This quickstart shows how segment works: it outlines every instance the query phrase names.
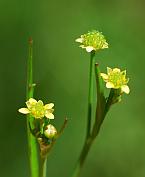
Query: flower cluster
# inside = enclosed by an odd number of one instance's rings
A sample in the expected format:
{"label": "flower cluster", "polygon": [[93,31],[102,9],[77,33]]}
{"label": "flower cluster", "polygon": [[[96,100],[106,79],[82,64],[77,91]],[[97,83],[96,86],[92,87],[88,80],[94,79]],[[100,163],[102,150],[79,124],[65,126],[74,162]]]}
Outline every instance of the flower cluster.
{"label": "flower cluster", "polygon": [[108,43],[107,43],[105,38],[103,34],[102,33],[95,30],[91,30],[93,31],[89,31],[88,33],[81,35],[81,37],[77,39],[76,38],[76,42],[77,42],[81,43],[80,47],[83,48],[85,48],[87,52],[98,51],[98,50],[108,48]]}
{"label": "flower cluster", "polygon": [[[126,77],[126,70],[122,71],[118,68],[110,69],[112,68],[107,67],[107,74],[103,73],[100,74],[100,75],[104,81],[105,83],[106,81],[106,87],[109,88],[113,89],[114,97],[113,99],[116,101],[113,102],[118,102],[118,101],[115,100],[122,100],[121,99],[122,92],[123,93],[129,94],[130,90],[127,84],[128,84],[129,79],[127,78]],[[81,43],[80,47],[83,48],[85,48],[87,52],[94,53],[99,50],[102,49],[108,48],[108,44],[104,36],[101,32],[94,30],[92,30],[85,34],[82,34],[80,38],[76,39],[76,43],[77,42]]]}
{"label": "flower cluster", "polygon": [[130,90],[128,86],[127,85],[127,84],[129,80],[130,79],[126,78],[126,70],[122,71],[120,69],[116,68],[112,69],[108,67],[107,68],[107,74],[103,73],[101,73],[101,76],[106,83],[106,87],[109,88],[117,89],[121,89],[122,94],[123,92],[127,94],[129,94]]}
{"label": "flower cluster", "polygon": [[55,109],[52,109],[54,105],[55,104],[51,103],[44,105],[42,101],[40,100],[37,102],[35,99],[31,98],[26,102],[27,108],[21,108],[18,110],[20,113],[27,114],[31,114],[34,118],[38,119],[42,119],[45,115],[45,117],[50,119],[54,119],[54,115],[52,114],[54,110]]}
{"label": "flower cluster", "polygon": [[[54,119],[54,114],[53,116],[54,108],[53,110],[54,105],[55,104],[51,103],[44,105],[42,101],[41,100],[37,101],[33,98],[30,98],[26,103],[27,108],[20,108],[18,111],[21,113],[26,114],[30,114],[33,118],[34,116],[34,120],[38,120],[39,122],[39,127],[36,127],[34,131],[35,131],[34,137],[35,136],[38,136],[40,140],[40,138],[45,140],[47,137],[49,140],[53,138],[57,135],[57,131],[55,127],[49,123],[50,121],[50,119]],[[33,130],[31,130],[32,131],[33,133]],[[36,131],[37,130],[37,133]]]}

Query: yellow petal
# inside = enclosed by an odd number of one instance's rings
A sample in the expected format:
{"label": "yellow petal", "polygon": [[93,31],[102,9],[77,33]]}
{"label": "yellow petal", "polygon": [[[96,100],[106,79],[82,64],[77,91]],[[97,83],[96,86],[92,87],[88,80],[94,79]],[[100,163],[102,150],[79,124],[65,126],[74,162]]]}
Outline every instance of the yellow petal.
{"label": "yellow petal", "polygon": [[20,108],[18,111],[21,113],[26,114],[30,113],[28,109],[26,108]]}
{"label": "yellow petal", "polygon": [[125,70],[121,72],[121,74],[126,76],[126,70]]}
{"label": "yellow petal", "polygon": [[52,113],[48,112],[47,113],[46,111],[45,116],[50,119],[54,119],[54,115]]}
{"label": "yellow petal", "polygon": [[38,105],[43,106],[43,103],[40,99],[37,103]]}
{"label": "yellow petal", "polygon": [[121,88],[121,90],[127,94],[129,94],[130,90],[128,86],[127,85],[123,85]]}
{"label": "yellow petal", "polygon": [[31,98],[26,102],[27,107],[30,108],[31,108],[31,106],[36,104],[37,102],[35,99]]}
{"label": "yellow petal", "polygon": [[107,88],[114,88],[114,84],[110,82],[107,82],[106,85]]}
{"label": "yellow petal", "polygon": [[109,43],[105,42],[102,47],[103,48],[108,48],[108,44]]}
{"label": "yellow petal", "polygon": [[47,104],[43,107],[46,109],[51,109],[55,106],[54,105],[53,103],[48,103],[50,104]]}
{"label": "yellow petal", "polygon": [[90,52],[94,50],[95,49],[91,46],[87,46],[86,49],[87,52]]}
{"label": "yellow petal", "polygon": [[87,48],[83,46],[85,45],[81,45],[78,47],[85,48]]}
{"label": "yellow petal", "polygon": [[100,74],[103,79],[106,80],[108,79],[108,75],[103,73]]}
{"label": "yellow petal", "polygon": [[30,98],[29,100],[30,104],[34,104],[38,102],[33,98]]}
{"label": "yellow petal", "polygon": [[112,71],[112,69],[108,67],[107,68],[107,72],[109,75]]}
{"label": "yellow petal", "polygon": [[115,68],[114,67],[113,72],[120,72],[120,69],[119,68]]}
{"label": "yellow petal", "polygon": [[81,43],[83,42],[83,38],[79,38],[74,41]]}

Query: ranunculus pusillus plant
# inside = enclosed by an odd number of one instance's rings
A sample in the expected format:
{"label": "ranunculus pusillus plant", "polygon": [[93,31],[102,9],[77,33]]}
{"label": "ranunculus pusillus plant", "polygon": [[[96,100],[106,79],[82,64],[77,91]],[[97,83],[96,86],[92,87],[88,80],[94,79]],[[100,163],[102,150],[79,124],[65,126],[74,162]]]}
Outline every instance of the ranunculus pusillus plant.
{"label": "ranunculus pusillus plant", "polygon": [[[87,155],[89,151],[91,146],[98,134],[100,130],[102,124],[106,116],[112,105],[121,101],[121,97],[123,93],[129,94],[130,90],[128,84],[129,79],[126,76],[126,70],[122,71],[118,68],[110,69],[112,68],[107,67],[107,74],[103,73],[100,72],[100,66],[97,60],[97,64],[96,61],[96,54],[102,49],[107,49],[108,47],[108,43],[105,38],[103,34],[101,32],[94,30],[93,30],[81,35],[80,37],[76,39],[76,42],[80,43],[80,47],[87,50],[85,51],[89,53],[90,53],[90,64],[89,83],[88,104],[88,114],[87,118],[86,137],[83,148],[77,163],[75,170],[73,174],[73,177],[78,177],[85,161]],[[104,86],[103,81],[106,83],[106,87],[111,90],[108,96],[105,96],[104,90]],[[97,95],[97,103],[95,103],[94,98],[95,95]],[[96,89],[94,89],[94,81],[96,84]],[[95,111],[93,108],[97,105]],[[92,116],[95,115],[95,118]],[[93,120],[95,119],[95,123]]]}
{"label": "ranunculus pusillus plant", "polygon": [[[88,110],[87,119],[86,136],[84,144],[82,150],[72,177],[78,177],[83,166],[88,153],[94,141],[98,135],[102,124],[108,112],[113,104],[120,102],[123,93],[129,94],[130,90],[128,84],[129,80],[126,75],[126,70],[121,71],[120,69],[115,67],[114,69],[107,67],[107,74],[100,72],[100,66],[96,60],[96,54],[103,49],[108,49],[108,43],[105,37],[102,33],[96,30],[92,30],[82,35],[74,41],[80,43],[80,47],[86,50],[86,52],[90,54],[89,64],[89,77],[88,100]],[[31,177],[42,177],[46,176],[46,161],[48,153],[52,148],[57,138],[60,136],[64,129],[67,121],[65,121],[60,131],[59,131],[50,123],[54,117],[54,103],[43,104],[43,101],[39,100],[38,101],[33,98],[34,87],[32,73],[32,46],[33,42],[30,38],[29,45],[28,70],[27,87],[27,96],[26,106],[28,107],[20,108],[18,111],[23,114],[27,114],[27,122],[29,151],[30,161]],[[37,149],[37,143],[39,143],[40,151],[40,169],[38,164]],[[108,95],[105,95],[104,90],[104,86],[103,82],[105,82],[106,86],[110,91]],[[95,95],[98,98],[94,99]],[[93,101],[97,99],[97,102]],[[96,106],[96,109],[93,108]]]}
{"label": "ranunculus pusillus plant", "polygon": [[[27,64],[27,82],[26,87],[27,85],[26,96],[26,107],[18,109],[19,112],[26,115],[27,124],[28,144],[29,157],[30,175],[32,177],[42,177],[46,176],[47,168],[46,164],[47,160],[47,157],[49,153],[56,141],[62,133],[64,129],[67,122],[67,119],[65,119],[64,123],[61,128],[58,132],[54,125],[50,124],[50,123],[54,118],[54,113],[53,115],[54,109],[54,103],[52,103],[44,104],[43,101],[34,99],[33,97],[34,95],[34,86],[36,86],[37,85],[33,83],[33,56],[32,51],[33,41],[30,37],[29,42],[29,54]],[[39,149],[38,151],[37,144],[39,144]]]}

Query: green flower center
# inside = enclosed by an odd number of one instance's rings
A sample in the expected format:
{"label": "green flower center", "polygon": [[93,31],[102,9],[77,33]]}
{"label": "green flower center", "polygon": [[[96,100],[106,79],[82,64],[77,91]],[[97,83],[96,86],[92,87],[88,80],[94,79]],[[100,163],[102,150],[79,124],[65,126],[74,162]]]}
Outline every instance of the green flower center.
{"label": "green flower center", "polygon": [[109,73],[108,77],[108,81],[112,83],[113,83],[115,88],[120,88],[122,86],[127,84],[128,80],[126,78],[124,73],[118,72],[111,72],[113,73]]}
{"label": "green flower center", "polygon": [[82,43],[85,47],[90,46],[95,47],[93,48],[97,50],[99,49],[106,48],[104,47],[108,45],[103,35],[101,35],[103,34],[99,32],[94,30],[95,31],[89,32],[88,33],[81,36],[83,38],[83,42]]}
{"label": "green flower center", "polygon": [[30,109],[32,115],[36,118],[40,118],[44,117],[45,113],[45,111],[44,107],[42,103],[39,102],[37,103],[31,107],[31,111]]}

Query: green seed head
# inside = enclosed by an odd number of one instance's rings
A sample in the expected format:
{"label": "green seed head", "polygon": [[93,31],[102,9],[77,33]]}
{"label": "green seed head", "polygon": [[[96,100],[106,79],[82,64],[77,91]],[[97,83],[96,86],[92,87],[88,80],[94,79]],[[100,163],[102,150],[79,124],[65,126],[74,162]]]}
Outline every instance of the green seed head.
{"label": "green seed head", "polygon": [[108,48],[108,43],[107,43],[105,38],[103,34],[101,32],[94,30],[90,31],[88,33],[81,35],[81,38],[76,39],[76,43],[77,42],[81,43],[80,47],[85,48],[87,52],[90,52],[94,50],[95,51],[99,51],[97,50]]}

